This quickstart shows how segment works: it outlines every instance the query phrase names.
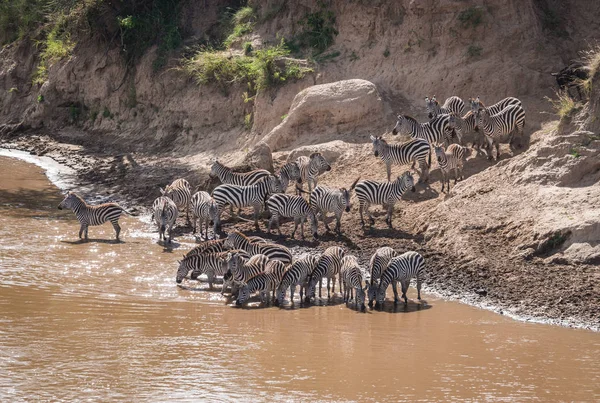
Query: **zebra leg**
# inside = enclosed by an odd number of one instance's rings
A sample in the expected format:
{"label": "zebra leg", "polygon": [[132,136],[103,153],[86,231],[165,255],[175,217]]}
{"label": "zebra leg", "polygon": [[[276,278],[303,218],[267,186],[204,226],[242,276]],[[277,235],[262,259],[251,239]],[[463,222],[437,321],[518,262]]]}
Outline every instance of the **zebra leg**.
{"label": "zebra leg", "polygon": [[88,238],[88,232],[89,226],[87,225],[85,225],[84,232],[85,239],[87,242]]}
{"label": "zebra leg", "polygon": [[305,218],[301,218],[300,221],[301,237],[304,241],[305,238],[304,231],[304,226]]}
{"label": "zebra leg", "polygon": [[405,305],[407,305],[407,301],[408,302],[406,294],[408,289],[409,283],[409,281],[401,281],[402,293],[402,297],[404,300]]}
{"label": "zebra leg", "polygon": [[79,238],[82,239],[82,235],[84,231],[85,227],[85,224],[81,224],[80,227],[79,234]]}
{"label": "zebra leg", "polygon": [[[291,235],[292,240],[295,236],[296,231],[298,227],[298,219],[294,218],[294,228],[291,234]],[[304,238],[303,235],[302,233],[302,238]]]}
{"label": "zebra leg", "polygon": [[387,217],[386,221],[388,224],[389,228],[393,228],[392,222],[392,218],[394,205],[393,203],[390,203],[387,208]]}
{"label": "zebra leg", "polygon": [[341,234],[341,217],[342,213],[340,212],[338,213],[336,213],[336,226],[335,231],[339,234]]}
{"label": "zebra leg", "polygon": [[[290,302],[293,306],[294,304],[294,295],[296,287],[296,284],[291,284],[290,289]],[[302,296],[303,298],[302,291],[302,287],[300,290],[300,299],[302,302]]]}
{"label": "zebra leg", "polygon": [[331,231],[329,227],[327,222],[327,218],[326,213],[322,210],[320,210],[321,216],[321,218],[323,222],[327,232],[329,232]]}
{"label": "zebra leg", "polygon": [[458,167],[456,167],[454,168],[455,176],[455,180],[454,184],[455,186],[458,180]]}
{"label": "zebra leg", "polygon": [[395,304],[399,302],[397,286],[397,281],[392,281],[392,287],[394,295],[394,302]]}
{"label": "zebra leg", "polygon": [[417,277],[417,285],[418,299],[420,302],[421,298],[421,294],[420,294],[422,282],[420,277],[418,275]]}
{"label": "zebra leg", "polygon": [[113,227],[116,233],[116,240],[119,241],[119,236],[121,229],[120,225],[119,227],[118,221],[113,221],[115,222],[112,222]]}
{"label": "zebra leg", "polygon": [[322,289],[323,283],[322,285],[323,279],[322,277],[319,281],[319,299],[322,299]]}
{"label": "zebra leg", "polygon": [[496,157],[495,159],[496,161],[500,159],[499,142],[497,141],[495,141],[496,153]]}
{"label": "zebra leg", "polygon": [[208,277],[209,289],[212,290],[213,288],[214,277],[214,273],[210,272],[207,276]]}
{"label": "zebra leg", "polygon": [[258,220],[261,209],[261,205],[255,205],[254,208],[254,224],[257,231],[260,231],[260,227],[258,223]]}
{"label": "zebra leg", "polygon": [[331,297],[330,294],[330,279],[331,281],[330,277],[327,277],[327,283],[328,299],[329,301]]}

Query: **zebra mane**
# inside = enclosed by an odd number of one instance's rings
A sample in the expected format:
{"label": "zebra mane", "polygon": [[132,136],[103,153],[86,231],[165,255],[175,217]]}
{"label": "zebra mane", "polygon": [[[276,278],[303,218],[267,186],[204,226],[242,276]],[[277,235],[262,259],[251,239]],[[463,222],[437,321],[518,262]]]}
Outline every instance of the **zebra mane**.
{"label": "zebra mane", "polygon": [[71,195],[77,199],[82,203],[85,205],[87,205],[86,201],[80,196],[74,192],[69,192],[70,196]]}
{"label": "zebra mane", "polygon": [[232,169],[221,162],[217,160],[215,160],[214,163],[215,164],[219,166],[223,167],[227,169]]}
{"label": "zebra mane", "polygon": [[242,232],[235,230],[234,230],[229,233],[234,235],[237,236],[238,236],[250,243],[251,243],[250,239],[245,235]]}
{"label": "zebra mane", "polygon": [[320,152],[315,152],[311,154],[310,154],[309,158],[311,158],[311,159],[317,156],[322,156],[322,153]]}
{"label": "zebra mane", "polygon": [[419,123],[416,119],[409,115],[402,115],[406,120],[411,121],[414,123],[419,124]]}

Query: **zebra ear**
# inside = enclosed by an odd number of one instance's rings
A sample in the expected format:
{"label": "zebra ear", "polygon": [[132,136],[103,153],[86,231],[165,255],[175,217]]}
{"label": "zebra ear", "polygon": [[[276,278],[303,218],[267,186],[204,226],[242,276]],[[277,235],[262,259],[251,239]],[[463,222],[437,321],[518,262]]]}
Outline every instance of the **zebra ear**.
{"label": "zebra ear", "polygon": [[351,192],[355,187],[360,179],[360,175],[354,182],[351,186],[350,189]]}
{"label": "zebra ear", "polygon": [[164,189],[161,187],[159,188],[160,190],[161,195],[164,195],[165,193],[165,189]]}
{"label": "zebra ear", "polygon": [[377,139],[372,135],[370,135],[370,139],[371,141],[375,141]]}

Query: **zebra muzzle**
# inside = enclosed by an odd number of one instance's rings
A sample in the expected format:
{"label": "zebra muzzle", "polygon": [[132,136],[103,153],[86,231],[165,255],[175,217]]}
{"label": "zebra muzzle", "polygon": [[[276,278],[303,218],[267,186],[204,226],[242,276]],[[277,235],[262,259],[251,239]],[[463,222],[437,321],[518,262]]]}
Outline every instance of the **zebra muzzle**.
{"label": "zebra muzzle", "polygon": [[416,187],[414,185],[411,189],[412,192],[415,192],[416,191]]}
{"label": "zebra muzzle", "polygon": [[378,151],[375,151],[374,154],[375,157],[378,157],[379,154]]}
{"label": "zebra muzzle", "polygon": [[432,119],[433,118],[433,114],[431,113],[428,114],[428,119]]}
{"label": "zebra muzzle", "polygon": [[60,210],[64,209],[63,208],[60,204],[57,208]]}
{"label": "zebra muzzle", "polygon": [[397,134],[397,130],[395,127],[392,131],[392,134],[395,135]]}

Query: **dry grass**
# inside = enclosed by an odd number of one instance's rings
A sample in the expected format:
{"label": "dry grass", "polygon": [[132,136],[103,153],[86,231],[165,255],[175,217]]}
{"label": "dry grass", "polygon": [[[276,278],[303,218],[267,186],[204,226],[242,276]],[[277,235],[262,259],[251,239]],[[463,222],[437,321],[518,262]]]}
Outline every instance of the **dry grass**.
{"label": "dry grass", "polygon": [[583,59],[585,68],[587,69],[589,76],[587,79],[582,81],[581,86],[588,95],[592,92],[592,84],[594,77],[600,70],[600,45],[595,45],[589,50],[584,52],[582,59]]}
{"label": "dry grass", "polygon": [[552,105],[555,110],[557,115],[562,119],[570,117],[579,110],[581,109],[582,105],[580,102],[577,102],[573,99],[570,96],[565,90],[561,92],[556,92],[556,99],[554,99],[547,97],[546,98]]}

